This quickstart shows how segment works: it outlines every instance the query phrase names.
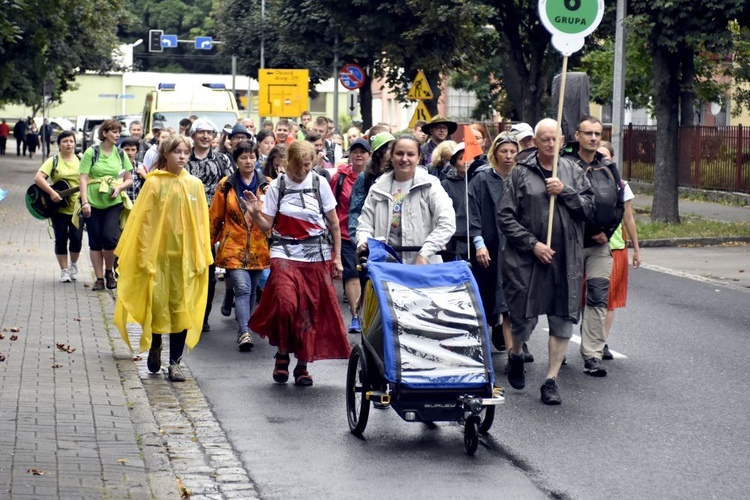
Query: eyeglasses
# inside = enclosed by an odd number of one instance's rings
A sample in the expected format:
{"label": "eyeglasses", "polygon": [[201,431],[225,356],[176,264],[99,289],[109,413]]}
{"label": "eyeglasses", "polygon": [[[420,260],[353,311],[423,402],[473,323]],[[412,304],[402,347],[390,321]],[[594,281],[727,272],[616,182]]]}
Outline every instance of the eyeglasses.
{"label": "eyeglasses", "polygon": [[596,131],[584,131],[578,130],[577,132],[587,137],[600,137],[602,136],[602,132]]}

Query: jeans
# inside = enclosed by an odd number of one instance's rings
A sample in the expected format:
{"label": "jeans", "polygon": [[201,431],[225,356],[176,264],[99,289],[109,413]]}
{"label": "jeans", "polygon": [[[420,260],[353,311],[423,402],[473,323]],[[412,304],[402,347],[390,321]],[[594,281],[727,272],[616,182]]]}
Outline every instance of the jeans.
{"label": "jeans", "polygon": [[258,285],[261,290],[263,290],[270,274],[270,268],[265,269],[260,272],[262,273],[259,281]]}
{"label": "jeans", "polygon": [[236,319],[238,323],[238,331],[240,334],[250,331],[248,324],[252,310],[255,303],[254,297],[256,288],[260,279],[262,272],[261,270],[227,269],[230,278],[234,289],[235,299],[235,309]]}

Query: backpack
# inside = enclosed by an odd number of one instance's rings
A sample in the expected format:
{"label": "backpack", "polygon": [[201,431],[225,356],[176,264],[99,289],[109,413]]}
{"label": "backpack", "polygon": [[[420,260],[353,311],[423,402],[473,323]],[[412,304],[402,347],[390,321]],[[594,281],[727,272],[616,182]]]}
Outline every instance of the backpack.
{"label": "backpack", "polygon": [[[53,159],[52,168],[49,177],[50,181],[51,180],[55,173],[58,167],[59,163],[59,154],[55,154],[54,156],[53,154]],[[78,159],[79,161],[81,160],[81,156],[80,155],[76,153],[75,155]]]}
{"label": "backpack", "polygon": [[[100,145],[94,145],[93,148],[93,153],[91,166],[93,166],[98,160],[100,156]],[[125,155],[124,150],[117,146],[117,150],[120,156],[121,162],[121,166],[125,167],[124,166],[124,159]]]}
{"label": "backpack", "polygon": [[618,218],[618,212],[617,207],[619,188],[616,180],[610,168],[606,165],[599,164],[590,166],[585,169],[585,173],[591,184],[595,202],[595,212],[592,224],[599,228],[609,228]]}
{"label": "backpack", "polygon": [[338,204],[340,196],[343,190],[343,186],[347,176],[339,172],[336,185],[335,195],[335,199]]}

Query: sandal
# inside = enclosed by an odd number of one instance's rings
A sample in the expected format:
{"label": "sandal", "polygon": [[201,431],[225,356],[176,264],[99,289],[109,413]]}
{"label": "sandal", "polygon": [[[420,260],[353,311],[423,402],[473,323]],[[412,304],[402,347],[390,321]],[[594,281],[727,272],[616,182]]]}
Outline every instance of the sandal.
{"label": "sandal", "polygon": [[307,370],[307,365],[299,364],[295,368],[293,373],[295,380],[295,385],[302,386],[313,386],[313,380],[311,376]]}
{"label": "sandal", "polygon": [[106,288],[109,289],[116,289],[117,287],[117,282],[113,271],[111,270],[110,270],[105,271],[106,284]]}
{"label": "sandal", "polygon": [[275,359],[276,359],[274,368],[273,373],[273,377],[274,381],[278,383],[283,384],[287,382],[289,377],[289,372],[288,370],[290,359],[288,354],[284,355],[276,352]]}
{"label": "sandal", "polygon": [[93,291],[99,291],[104,290],[105,286],[103,278],[97,278],[94,285],[92,288]]}

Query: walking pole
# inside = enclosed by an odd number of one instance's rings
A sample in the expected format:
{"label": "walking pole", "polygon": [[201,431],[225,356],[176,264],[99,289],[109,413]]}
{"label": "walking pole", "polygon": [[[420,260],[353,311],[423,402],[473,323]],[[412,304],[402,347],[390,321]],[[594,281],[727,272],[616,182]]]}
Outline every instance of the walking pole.
{"label": "walking pole", "polygon": [[465,183],[465,201],[466,223],[467,245],[467,259],[470,263],[471,257],[471,241],[470,237],[469,216],[469,205],[468,182],[468,166],[467,170],[464,175]]}
{"label": "walking pole", "polygon": [[[558,104],[557,125],[555,140],[557,143],[555,149],[553,166],[552,177],[557,177],[558,164],[560,148],[559,142],[561,133],[561,126],[566,85],[566,77],[568,60],[568,56],[566,54],[563,59],[563,63],[561,79],[560,92]],[[551,242],[555,203],[556,199],[556,195],[552,195],[550,199],[548,223],[547,241],[546,243],[548,247],[551,247]]]}

